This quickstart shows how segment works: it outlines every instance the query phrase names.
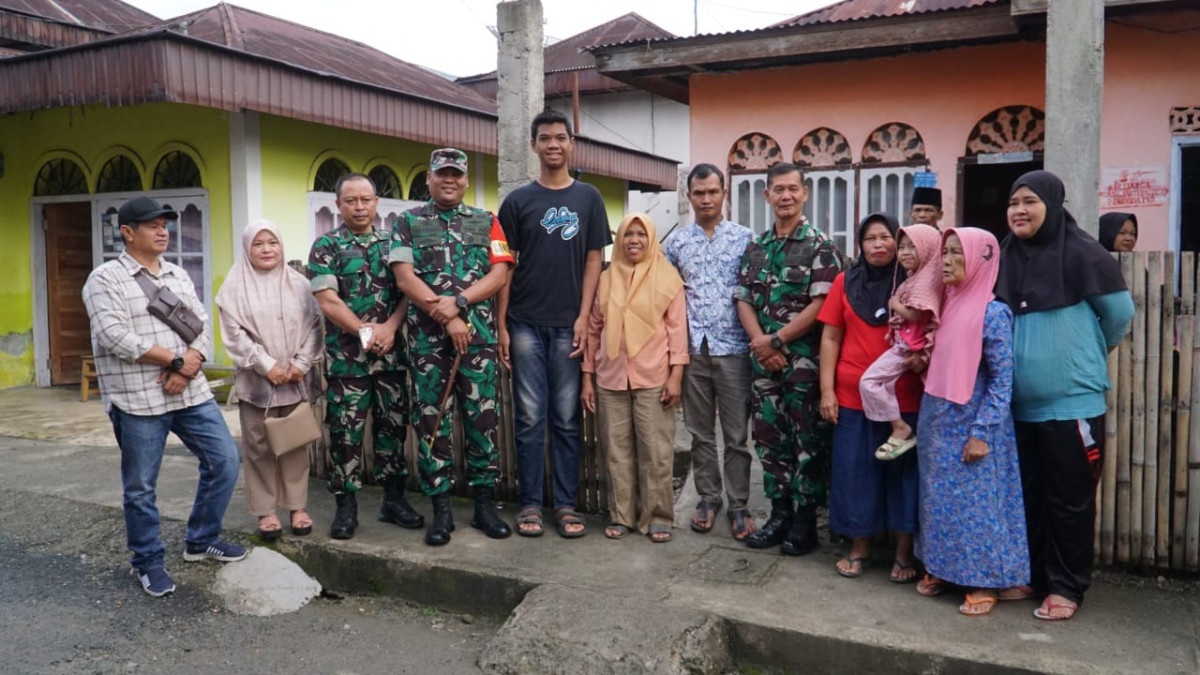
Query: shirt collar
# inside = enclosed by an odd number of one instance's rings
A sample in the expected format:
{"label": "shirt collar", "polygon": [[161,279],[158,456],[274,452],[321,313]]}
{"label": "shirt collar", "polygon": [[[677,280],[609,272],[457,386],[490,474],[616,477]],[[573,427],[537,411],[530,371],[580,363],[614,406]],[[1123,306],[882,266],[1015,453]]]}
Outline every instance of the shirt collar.
{"label": "shirt collar", "polygon": [[341,241],[349,243],[358,241],[358,236],[368,236],[373,240],[379,240],[384,238],[379,228],[373,227],[371,232],[366,235],[358,235],[351,231],[343,222],[334,233]]}
{"label": "shirt collar", "polygon": [[[132,257],[126,250],[122,250],[117,259],[119,262],[131,276],[138,274],[141,270],[146,269],[144,265]],[[171,265],[160,256],[159,257],[160,269],[158,275],[151,275],[160,277],[171,272]],[[146,273],[150,273],[148,269]]]}
{"label": "shirt collar", "polygon": [[450,209],[442,209],[431,199],[426,202],[422,215],[426,217],[441,217],[448,221],[457,215],[466,214],[467,208],[464,202],[461,202],[456,206]]}
{"label": "shirt collar", "polygon": [[[811,231],[816,231],[802,214],[800,221],[797,225],[785,239],[801,241],[807,238],[811,235]],[[770,241],[776,239],[774,226],[774,222],[760,237],[764,241]]]}

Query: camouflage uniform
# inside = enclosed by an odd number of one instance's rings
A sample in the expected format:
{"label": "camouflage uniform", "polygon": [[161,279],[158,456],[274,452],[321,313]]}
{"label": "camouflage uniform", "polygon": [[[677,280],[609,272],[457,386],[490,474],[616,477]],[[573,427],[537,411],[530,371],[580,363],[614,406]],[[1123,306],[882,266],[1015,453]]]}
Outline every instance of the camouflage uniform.
{"label": "camouflage uniform", "polygon": [[[327,422],[330,432],[331,473],[328,488],[334,493],[356,493],[361,486],[361,453],[369,410],[373,420],[374,474],[378,483],[393,475],[408,476],[402,445],[407,435],[408,391],[401,340],[397,339],[393,350],[382,355],[364,351],[359,334],[345,331],[326,318],[327,395]],[[329,289],[337,291],[339,297],[364,323],[385,323],[404,298],[396,286],[388,265],[389,233],[377,231],[357,236],[344,225],[314,241],[309,257],[308,274],[314,292]]]}
{"label": "camouflage uniform", "polygon": [[[800,506],[815,506],[824,500],[831,429],[819,416],[820,396],[818,358],[821,332],[817,323],[806,335],[785,345],[783,349],[789,364],[779,372],[768,372],[752,358],[754,377],[752,388],[753,430],[757,453],[763,465],[765,495],[771,499],[790,497]],[[814,297],[826,296],[843,265],[840,254],[830,240],[815,227],[803,220],[787,238],[777,238],[773,228],[750,243],[742,256],[735,299],[752,304],[764,334],[774,334],[806,308]]]}
{"label": "camouflage uniform", "polygon": [[[494,262],[513,262],[496,217],[487,211],[461,205],[442,211],[432,200],[401,215],[392,235],[390,262],[412,264],[416,275],[439,296],[456,296],[484,277]],[[434,426],[456,351],[441,324],[411,302],[406,319],[414,390],[416,398],[411,420],[417,428],[419,443],[418,469],[422,490],[428,495],[443,494],[451,489],[453,470],[451,435],[454,410],[448,409],[435,433]],[[496,389],[497,335],[492,299],[469,305],[464,317],[470,329],[470,345],[461,360],[454,387],[458,410],[464,422],[466,473],[470,485],[493,487],[499,474],[496,432],[498,421]],[[431,434],[436,438],[431,449],[425,441]]]}

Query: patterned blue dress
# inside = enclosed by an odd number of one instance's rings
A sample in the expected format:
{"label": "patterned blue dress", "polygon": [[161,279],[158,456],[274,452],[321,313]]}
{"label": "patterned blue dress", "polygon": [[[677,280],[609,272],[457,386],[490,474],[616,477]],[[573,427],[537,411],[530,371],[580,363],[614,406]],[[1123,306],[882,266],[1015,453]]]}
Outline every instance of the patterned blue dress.
{"label": "patterned blue dress", "polygon": [[[921,442],[918,452],[921,484],[919,509],[920,529],[916,543],[916,553],[932,576],[966,587],[1003,588],[1029,583],[1030,574],[1024,509],[1014,429],[1010,407],[1013,371],[1013,317],[1010,309],[1001,302],[990,302],[985,314],[982,357],[971,401],[962,406],[925,393],[920,410],[918,433]],[[990,451],[982,460],[969,464],[962,462],[962,452],[971,436],[987,442]]]}

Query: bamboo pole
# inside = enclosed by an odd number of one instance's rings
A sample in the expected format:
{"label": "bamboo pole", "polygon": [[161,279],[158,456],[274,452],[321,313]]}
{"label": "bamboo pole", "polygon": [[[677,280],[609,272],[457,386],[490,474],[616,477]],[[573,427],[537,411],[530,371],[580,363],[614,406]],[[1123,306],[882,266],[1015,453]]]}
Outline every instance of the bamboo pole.
{"label": "bamboo pole", "polygon": [[1103,565],[1110,566],[1113,562],[1115,526],[1116,478],[1118,435],[1119,362],[1120,358],[1118,350],[1114,350],[1108,354],[1107,364],[1110,387],[1106,394],[1105,437],[1103,459],[1103,470],[1098,500],[1096,536],[1098,541],[1095,548]]}
{"label": "bamboo pole", "polygon": [[[1186,532],[1185,541],[1186,547],[1185,566],[1188,571],[1200,571],[1200,415],[1193,415],[1191,419],[1189,441],[1187,451],[1188,459]],[[1200,312],[1193,319],[1193,362],[1192,383],[1193,391],[1200,391],[1200,348]]]}
{"label": "bamboo pole", "polygon": [[1193,252],[1183,252],[1181,262],[1181,300],[1178,324],[1180,328],[1178,378],[1178,392],[1176,403],[1174,474],[1173,480],[1174,497],[1170,551],[1170,565],[1172,569],[1181,570],[1185,569],[1185,550],[1186,514],[1188,497],[1187,472],[1187,450],[1190,439],[1192,396],[1193,345],[1195,338],[1195,328],[1193,320],[1195,315],[1195,256]]}
{"label": "bamboo pole", "polygon": [[1142,549],[1143,523],[1143,501],[1146,430],[1146,411],[1145,407],[1147,387],[1146,378],[1146,322],[1147,314],[1145,266],[1147,262],[1145,253],[1134,253],[1133,296],[1135,305],[1134,326],[1134,349],[1132,362],[1134,399],[1132,403],[1133,421],[1131,460],[1131,492],[1129,517],[1130,523],[1130,563],[1140,560]]}
{"label": "bamboo pole", "polygon": [[[1115,518],[1116,540],[1116,562],[1128,563],[1130,559],[1130,546],[1131,526],[1130,517],[1132,493],[1131,460],[1131,439],[1133,431],[1132,414],[1133,387],[1133,329],[1126,332],[1119,350],[1118,401],[1118,431],[1116,453],[1116,511]],[[1127,288],[1133,290],[1134,253],[1120,255],[1122,272]]]}
{"label": "bamboo pole", "polygon": [[1175,256],[1167,251],[1163,256],[1162,319],[1160,333],[1160,349],[1161,353],[1160,376],[1161,395],[1159,409],[1157,460],[1158,471],[1156,497],[1157,521],[1155,525],[1155,561],[1161,568],[1169,565],[1169,557],[1172,453],[1173,441],[1173,416],[1175,405],[1175,390],[1174,386],[1176,326],[1175,321]]}
{"label": "bamboo pole", "polygon": [[1145,441],[1143,457],[1142,531],[1141,564],[1145,566],[1153,566],[1155,562],[1158,468],[1158,440],[1161,362],[1163,358],[1159,336],[1162,329],[1162,299],[1163,273],[1161,251],[1149,252],[1149,276],[1145,289],[1147,304],[1145,316],[1145,344],[1146,352],[1145,375]]}

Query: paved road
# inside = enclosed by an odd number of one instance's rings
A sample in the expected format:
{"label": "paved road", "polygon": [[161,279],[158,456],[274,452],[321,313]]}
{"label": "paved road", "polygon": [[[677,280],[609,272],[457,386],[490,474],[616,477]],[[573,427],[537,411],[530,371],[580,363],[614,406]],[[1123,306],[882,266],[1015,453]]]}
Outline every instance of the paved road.
{"label": "paved road", "polygon": [[[389,599],[369,597],[318,598],[297,613],[267,618],[238,616],[222,610],[207,591],[219,563],[183,563],[180,556],[167,557],[179,589],[174,595],[156,600],[144,594],[129,573],[126,556],[121,549],[122,524],[113,511],[60,500],[19,498],[12,492],[0,491],[0,652],[0,673],[29,674],[120,673],[328,673],[363,675],[377,673],[477,673],[476,660],[482,647],[498,628],[494,620],[445,613]],[[171,522],[164,533],[169,546],[182,538],[182,526]],[[82,542],[64,543],[62,532],[78,528]]]}

